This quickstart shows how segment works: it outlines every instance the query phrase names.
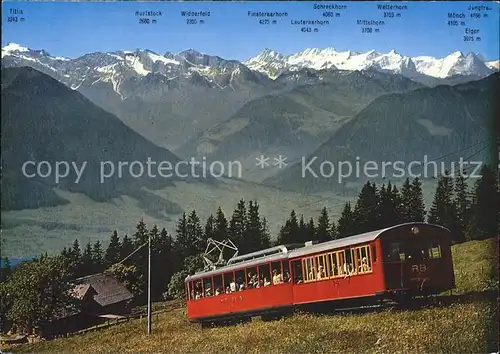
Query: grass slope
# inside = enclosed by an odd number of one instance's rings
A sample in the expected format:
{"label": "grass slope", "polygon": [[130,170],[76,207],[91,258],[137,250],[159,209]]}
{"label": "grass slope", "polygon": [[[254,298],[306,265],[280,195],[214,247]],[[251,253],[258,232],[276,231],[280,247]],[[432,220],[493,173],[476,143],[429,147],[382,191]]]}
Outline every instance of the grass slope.
{"label": "grass slope", "polygon": [[[322,316],[300,314],[283,320],[271,322],[254,321],[250,324],[201,330],[199,326],[187,322],[183,308],[163,313],[153,321],[153,334],[149,338],[146,334],[146,321],[137,320],[108,329],[83,335],[13,348],[12,352],[56,353],[60,352],[83,353],[300,353],[358,353],[362,352],[379,353],[482,353],[499,350],[496,335],[498,331],[498,299],[486,295],[498,291],[498,238],[481,241],[475,241],[453,246],[453,252],[457,287],[452,304],[409,311],[388,310],[361,314]],[[449,296],[443,295],[443,299],[451,300]]]}

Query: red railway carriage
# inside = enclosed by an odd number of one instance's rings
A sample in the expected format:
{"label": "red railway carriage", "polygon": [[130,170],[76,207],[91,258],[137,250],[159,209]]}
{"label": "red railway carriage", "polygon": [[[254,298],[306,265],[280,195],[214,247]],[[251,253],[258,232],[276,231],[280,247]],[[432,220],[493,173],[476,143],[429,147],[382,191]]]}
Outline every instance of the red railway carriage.
{"label": "red railway carriage", "polygon": [[437,293],[454,288],[454,277],[451,253],[451,238],[450,231],[440,226],[424,223],[408,223],[341,239],[322,243],[309,242],[299,245],[279,246],[230,259],[227,265],[218,269],[198,273],[186,278],[188,320],[195,322],[215,321],[220,319],[247,318],[257,315],[265,315],[287,311],[297,306],[328,303],[334,306],[341,300],[372,300],[403,295],[413,296],[421,294]]}

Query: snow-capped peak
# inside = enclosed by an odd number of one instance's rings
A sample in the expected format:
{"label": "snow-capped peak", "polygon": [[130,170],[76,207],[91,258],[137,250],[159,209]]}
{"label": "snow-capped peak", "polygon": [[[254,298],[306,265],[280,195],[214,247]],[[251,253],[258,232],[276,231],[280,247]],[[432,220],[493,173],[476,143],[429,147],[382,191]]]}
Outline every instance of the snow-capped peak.
{"label": "snow-capped peak", "polygon": [[444,78],[455,75],[464,75],[485,76],[490,73],[496,63],[486,64],[483,58],[471,52],[465,56],[461,51],[456,51],[443,58],[437,58],[429,56],[423,56],[411,57],[402,55],[394,49],[387,53],[380,53],[374,50],[362,53],[347,51],[342,52],[330,47],[325,49],[309,48],[292,55],[274,55],[275,51],[268,49],[243,63],[251,69],[264,73],[271,77],[275,77],[286,71],[295,71],[304,68],[319,70],[325,69],[356,70],[374,69],[386,72],[405,75],[412,78],[423,75],[439,78]]}
{"label": "snow-capped peak", "polygon": [[15,43],[10,43],[3,47],[1,51],[2,53],[1,57],[3,58],[6,55],[8,55],[15,52],[28,52],[31,50],[27,48]]}
{"label": "snow-capped peak", "polygon": [[460,51],[456,51],[452,53],[446,58],[459,58],[463,57],[463,53]]}
{"label": "snow-capped peak", "polygon": [[489,61],[485,63],[488,68],[496,70],[500,70],[500,60],[496,60],[498,61]]}

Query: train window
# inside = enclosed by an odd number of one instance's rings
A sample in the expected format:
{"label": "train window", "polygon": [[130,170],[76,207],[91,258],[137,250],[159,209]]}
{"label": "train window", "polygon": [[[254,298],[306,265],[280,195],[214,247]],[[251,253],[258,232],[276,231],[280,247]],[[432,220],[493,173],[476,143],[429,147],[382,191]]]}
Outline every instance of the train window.
{"label": "train window", "polygon": [[345,259],[345,255],[344,251],[340,251],[342,252],[336,252],[337,256],[338,264],[338,275],[344,275],[346,274],[345,269],[347,268]]}
{"label": "train window", "polygon": [[212,279],[213,278],[209,277],[203,279],[203,284],[204,296],[207,297],[213,296]]}
{"label": "train window", "polygon": [[283,274],[282,269],[281,262],[272,262],[272,283],[275,284],[281,284],[283,281]]}
{"label": "train window", "polygon": [[195,300],[202,298],[203,296],[202,284],[201,281],[198,280],[194,282],[194,299],[197,299]]}
{"label": "train window", "polygon": [[440,242],[434,241],[428,250],[428,258],[432,259],[441,258],[441,251],[439,243]]}
{"label": "train window", "polygon": [[267,286],[271,285],[271,276],[270,265],[268,264],[264,264],[259,266],[259,284],[264,285],[262,286]]}
{"label": "train window", "polygon": [[259,287],[258,281],[257,268],[255,267],[251,268],[247,268],[246,271],[246,279],[247,287],[248,289],[257,288]]}
{"label": "train window", "polygon": [[234,279],[234,273],[230,272],[232,273],[225,273],[223,278],[224,282],[225,292],[228,293],[236,291],[236,285]]}
{"label": "train window", "polygon": [[305,263],[304,266],[304,272],[306,275],[306,281],[312,281],[316,280],[316,270],[313,257],[310,257],[304,260]]}
{"label": "train window", "polygon": [[353,250],[352,249],[348,249],[344,251],[345,255],[345,261],[343,266],[344,274],[346,275],[350,275],[354,273],[355,272],[353,263],[355,259]]}
{"label": "train window", "polygon": [[235,272],[236,284],[236,291],[241,291],[245,289],[246,288],[245,279],[245,274],[244,270],[239,270]]}
{"label": "train window", "polygon": [[300,260],[297,260],[292,262],[292,268],[294,283],[299,284],[303,282],[302,263]]}
{"label": "train window", "polygon": [[214,293],[215,295],[219,295],[224,293],[223,287],[222,276],[223,275],[219,274],[212,277],[214,278],[213,283],[214,281],[214,287],[215,291]]}
{"label": "train window", "polygon": [[288,283],[286,282],[291,282],[291,275],[289,266],[289,262],[286,260],[282,262],[283,272],[283,282]]}
{"label": "train window", "polygon": [[393,261],[403,261],[406,259],[406,255],[404,251],[401,243],[397,242],[391,242],[389,246],[388,260]]}
{"label": "train window", "polygon": [[370,247],[368,246],[363,246],[356,249],[357,255],[357,269],[359,273],[364,273],[371,272],[372,270],[372,264],[370,252]]}
{"label": "train window", "polygon": [[319,255],[321,256],[316,256],[315,259],[317,267],[316,280],[321,280],[326,278],[326,264],[324,255]]}
{"label": "train window", "polygon": [[354,249],[353,248],[354,258],[353,256],[354,262],[353,260],[354,268],[354,269],[359,271],[359,267],[360,269],[362,259],[361,254],[361,249],[362,248],[358,247]]}
{"label": "train window", "polygon": [[335,252],[328,255],[329,262],[329,268],[328,266],[329,272],[329,277],[334,277],[340,275],[339,273],[338,254],[339,253]]}

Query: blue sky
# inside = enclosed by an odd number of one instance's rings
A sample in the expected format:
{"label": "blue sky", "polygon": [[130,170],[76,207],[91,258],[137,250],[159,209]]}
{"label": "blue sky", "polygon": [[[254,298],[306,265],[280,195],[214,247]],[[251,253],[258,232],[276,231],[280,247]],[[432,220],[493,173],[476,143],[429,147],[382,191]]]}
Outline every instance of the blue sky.
{"label": "blue sky", "polygon": [[[48,2],[2,2],[2,47],[11,41],[33,49],[43,49],[56,56],[76,57],[89,52],[102,51],[149,49],[161,54],[168,52],[178,52],[189,48],[230,59],[245,60],[256,55],[267,47],[285,54],[291,54],[307,48],[320,48],[333,47],[338,50],[367,51],[373,49],[384,52],[394,49],[399,53],[410,56],[425,55],[443,57],[455,51],[482,53],[489,61],[499,59],[499,4],[494,2],[396,2],[408,6],[408,10],[402,10],[399,18],[384,18],[383,11],[377,10],[377,4],[391,4],[390,2],[338,3],[347,5],[347,10],[340,10],[341,18],[327,18],[322,15],[326,10],[314,10],[312,2],[222,2],[128,2]],[[276,25],[259,25],[259,18],[246,16],[248,11],[288,11],[288,17],[279,19]],[[305,33],[300,30],[302,26],[292,26],[290,20],[330,20],[330,26],[320,26],[318,33]],[[185,18],[180,16],[180,10],[211,11],[211,16],[204,19],[204,25],[188,25]],[[380,33],[362,34],[356,20],[385,20],[386,24],[380,27]],[[162,17],[156,17],[158,23],[149,25],[139,24],[135,11],[162,10]],[[492,8],[487,18],[475,19],[469,17],[468,4],[486,4]],[[449,27],[447,15],[450,11],[463,12],[468,16],[465,20],[467,27]],[[481,42],[464,42],[465,28],[480,29]],[[24,22],[11,23],[7,21],[9,9],[22,9]]]}

